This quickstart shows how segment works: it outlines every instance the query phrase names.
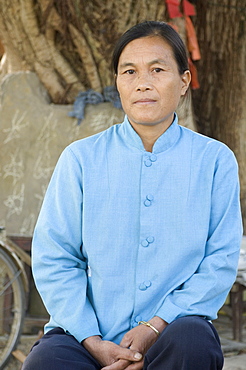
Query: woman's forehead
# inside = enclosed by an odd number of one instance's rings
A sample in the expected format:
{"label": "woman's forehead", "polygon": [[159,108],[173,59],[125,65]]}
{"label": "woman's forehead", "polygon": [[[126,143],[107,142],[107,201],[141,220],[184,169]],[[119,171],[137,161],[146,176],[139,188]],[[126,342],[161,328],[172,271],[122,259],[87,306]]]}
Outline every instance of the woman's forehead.
{"label": "woman's forehead", "polygon": [[171,47],[162,37],[155,36],[140,38],[133,40],[126,45],[121,54],[119,60],[119,66],[131,63],[134,63],[134,61],[143,61],[149,64],[151,64],[159,62],[164,64],[166,63],[170,63],[170,60],[174,61],[173,52]]}

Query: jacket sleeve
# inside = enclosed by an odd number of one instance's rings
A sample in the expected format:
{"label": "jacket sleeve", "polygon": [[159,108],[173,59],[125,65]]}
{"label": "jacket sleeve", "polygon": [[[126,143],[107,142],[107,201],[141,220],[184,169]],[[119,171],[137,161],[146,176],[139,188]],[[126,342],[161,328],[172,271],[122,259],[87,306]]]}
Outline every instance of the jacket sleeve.
{"label": "jacket sleeve", "polygon": [[87,337],[94,335],[101,335],[95,313],[86,295],[87,289],[87,264],[82,251],[83,242],[82,239],[82,210],[83,208],[82,169],[80,164],[68,146],[62,154],[57,164],[46,193],[33,236],[32,257],[34,279],[38,290],[51,317],[51,322],[62,328],[71,334],[80,342]]}
{"label": "jacket sleeve", "polygon": [[226,146],[222,146],[219,152],[214,170],[212,185],[210,211],[210,216],[207,239],[204,256],[198,268],[193,275],[188,278],[182,285],[177,287],[167,295],[158,311],[156,315],[161,317],[169,323],[179,317],[190,315],[199,315],[211,319],[217,318],[217,313],[223,304],[236,277],[238,261],[242,236],[242,225],[239,196],[239,191],[238,168],[234,155]]}

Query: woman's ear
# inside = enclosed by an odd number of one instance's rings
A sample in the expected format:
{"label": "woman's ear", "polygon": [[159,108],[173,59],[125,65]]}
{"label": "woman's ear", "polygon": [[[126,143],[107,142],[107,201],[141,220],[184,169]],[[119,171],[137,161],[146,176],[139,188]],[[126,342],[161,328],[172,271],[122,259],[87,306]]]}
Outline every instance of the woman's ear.
{"label": "woman's ear", "polygon": [[117,90],[117,74],[114,74],[114,84]]}
{"label": "woman's ear", "polygon": [[181,77],[182,85],[181,92],[181,96],[184,96],[186,93],[189,87],[189,85],[191,81],[191,74],[189,70],[186,70]]}

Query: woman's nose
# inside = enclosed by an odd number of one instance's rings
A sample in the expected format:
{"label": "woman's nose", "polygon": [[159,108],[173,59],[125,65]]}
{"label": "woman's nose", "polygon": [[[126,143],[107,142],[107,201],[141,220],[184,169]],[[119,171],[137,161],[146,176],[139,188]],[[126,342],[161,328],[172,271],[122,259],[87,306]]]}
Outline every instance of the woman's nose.
{"label": "woman's nose", "polygon": [[142,91],[151,90],[152,88],[152,84],[150,80],[150,76],[147,75],[149,74],[141,74],[143,75],[139,75],[137,79],[136,90],[138,91]]}

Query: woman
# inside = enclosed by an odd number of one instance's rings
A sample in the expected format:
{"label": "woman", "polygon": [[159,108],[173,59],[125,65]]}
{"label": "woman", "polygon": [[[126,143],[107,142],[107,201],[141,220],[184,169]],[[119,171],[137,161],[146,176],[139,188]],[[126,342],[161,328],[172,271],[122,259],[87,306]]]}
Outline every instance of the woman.
{"label": "woman", "polygon": [[126,116],[124,122],[96,135],[73,143],[63,152],[52,177],[36,227],[33,240],[33,272],[38,289],[51,316],[43,338],[35,344],[22,369],[101,369],[108,370],[133,369],[204,370],[222,369],[223,358],[218,335],[210,320],[215,319],[235,279],[242,231],[239,201],[238,170],[234,155],[224,144],[198,134],[178,125],[178,118],[175,112],[181,98],[186,94],[190,81],[190,76],[185,48],[178,34],[164,22],[144,22],[133,27],[120,38],[113,55],[116,84]]}

